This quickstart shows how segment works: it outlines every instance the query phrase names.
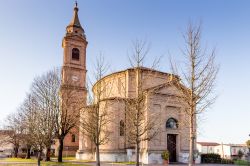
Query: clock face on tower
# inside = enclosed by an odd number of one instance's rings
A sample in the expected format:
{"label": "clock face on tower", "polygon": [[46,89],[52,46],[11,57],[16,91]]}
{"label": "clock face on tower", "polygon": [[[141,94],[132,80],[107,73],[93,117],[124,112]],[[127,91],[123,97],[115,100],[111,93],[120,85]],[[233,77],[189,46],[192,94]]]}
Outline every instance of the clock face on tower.
{"label": "clock face on tower", "polygon": [[71,78],[73,82],[75,82],[79,80],[78,76],[73,75]]}

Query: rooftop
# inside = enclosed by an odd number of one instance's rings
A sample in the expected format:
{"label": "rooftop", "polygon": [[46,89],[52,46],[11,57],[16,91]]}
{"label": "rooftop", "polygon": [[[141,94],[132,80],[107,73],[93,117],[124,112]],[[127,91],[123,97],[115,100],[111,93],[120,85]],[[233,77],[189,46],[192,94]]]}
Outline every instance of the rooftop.
{"label": "rooftop", "polygon": [[221,144],[214,142],[197,142],[197,144],[199,144],[203,146],[217,146]]}

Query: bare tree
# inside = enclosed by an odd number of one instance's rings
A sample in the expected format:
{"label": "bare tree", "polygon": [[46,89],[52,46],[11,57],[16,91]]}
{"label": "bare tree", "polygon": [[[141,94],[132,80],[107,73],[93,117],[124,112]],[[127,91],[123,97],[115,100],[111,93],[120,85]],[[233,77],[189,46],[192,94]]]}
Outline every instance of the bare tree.
{"label": "bare tree", "polygon": [[36,100],[37,108],[40,109],[40,115],[43,119],[44,138],[43,142],[46,149],[46,161],[50,161],[50,150],[52,142],[55,138],[59,140],[59,145],[58,162],[62,162],[63,146],[65,136],[74,128],[77,128],[79,121],[79,113],[81,108],[83,104],[82,99],[73,85],[72,87],[70,81],[65,81],[63,85],[61,82],[61,75],[60,70],[56,69],[50,71],[41,77],[38,77],[34,82],[32,86],[32,94]]}
{"label": "bare tree", "polygon": [[[108,87],[106,83],[98,82],[94,85],[93,90],[93,98],[89,96],[90,100],[90,105],[84,108],[81,112],[80,125],[81,123],[80,128],[83,135],[89,137],[90,141],[94,143],[96,152],[96,166],[100,166],[100,145],[102,145],[106,144],[109,140],[110,130],[108,129],[108,125],[112,122],[112,118],[111,117],[112,113],[107,109],[108,105],[107,101],[102,100],[104,96],[108,94],[107,93],[111,92],[112,87]],[[95,77],[96,81],[99,81],[104,76],[108,69],[108,65],[105,62],[104,58],[101,54],[100,57],[97,59],[94,74],[95,72]]]}
{"label": "bare tree", "polygon": [[50,160],[50,150],[52,142],[55,138],[56,130],[55,132],[56,125],[55,125],[58,120],[57,117],[59,111],[59,101],[60,101],[59,97],[60,79],[56,76],[58,76],[58,70],[53,70],[46,73],[39,77],[36,77],[33,82],[31,88],[31,92],[27,96],[21,108],[21,112],[20,116],[22,120],[22,123],[25,129],[24,136],[25,141],[24,141],[27,145],[27,147],[32,145],[38,152],[38,165],[40,165],[42,151],[46,148],[45,158],[46,162]]}
{"label": "bare tree", "polygon": [[214,103],[216,97],[213,93],[216,78],[219,68],[215,61],[215,48],[210,52],[207,51],[207,49],[203,49],[201,45],[201,26],[200,24],[196,26],[190,23],[188,26],[186,31],[183,36],[185,43],[184,49],[182,51],[184,64],[177,66],[171,59],[171,65],[174,73],[183,79],[176,83],[179,85],[179,89],[182,91],[182,95],[181,99],[187,106],[186,112],[189,118],[189,133],[190,137],[189,142],[190,146],[189,155],[189,166],[193,165],[194,160],[194,156],[196,135],[196,119],[197,115],[203,112],[210,106]]}
{"label": "bare tree", "polygon": [[50,161],[50,150],[52,142],[56,135],[55,134],[56,124],[58,120],[58,112],[60,112],[59,105],[60,100],[59,95],[59,91],[61,83],[60,77],[58,77],[60,72],[58,72],[60,71],[55,69],[46,73],[40,77],[37,77],[34,81],[32,85],[31,92],[32,95],[36,101],[36,108],[38,109],[40,118],[42,123],[43,137],[44,137],[43,142],[46,149],[46,161]]}
{"label": "bare tree", "polygon": [[73,129],[78,130],[80,117],[80,110],[85,106],[84,99],[82,93],[79,93],[77,87],[71,85],[74,83],[70,80],[66,80],[60,87],[59,99],[59,105],[56,107],[60,109],[57,111],[57,115],[56,128],[55,126],[56,132],[56,137],[59,141],[59,143],[58,162],[62,162],[63,150],[64,144],[64,140],[67,134],[71,132]]}
{"label": "bare tree", "polygon": [[34,148],[38,152],[37,161],[37,165],[40,166],[41,156],[43,150],[45,146],[44,147],[44,142],[47,142],[46,137],[46,130],[45,125],[46,127],[46,121],[43,121],[46,119],[43,113],[39,108],[39,105],[36,99],[33,95],[28,95],[28,99],[26,102],[26,109],[24,109],[23,116],[23,122],[25,125],[27,131],[30,135],[30,142]]}
{"label": "bare tree", "polygon": [[34,126],[33,122],[32,121],[32,113],[34,108],[33,107],[33,99],[31,95],[27,95],[23,103],[20,107],[20,114],[22,121],[23,126],[24,126],[23,141],[22,141],[26,146],[26,159],[29,159],[31,154],[30,155],[31,148],[33,144],[34,140],[32,138],[32,133]]}
{"label": "bare tree", "polygon": [[17,157],[18,153],[18,150],[22,141],[22,139],[24,128],[21,122],[21,119],[18,112],[17,112],[9,115],[6,120],[6,125],[4,127],[3,134],[5,137],[4,141],[3,139],[2,142],[4,144],[13,144],[14,148],[13,150],[14,152],[14,157]]}
{"label": "bare tree", "polygon": [[[43,123],[35,126],[40,126],[37,130],[31,132],[37,132],[36,136],[40,137],[41,140],[36,143],[36,147],[41,151],[44,147],[46,149],[45,158],[46,162],[50,160],[50,151],[51,145],[54,139],[59,139],[59,147],[58,162],[62,162],[63,146],[65,136],[74,128],[77,128],[79,121],[79,112],[82,107],[83,103],[77,92],[71,84],[67,81],[62,86],[61,81],[61,74],[59,69],[55,69],[46,73],[40,77],[35,78],[31,90],[32,102],[29,101],[24,108],[29,112],[31,107],[37,110],[31,113],[35,116],[40,116],[40,120],[35,119],[37,123]],[[31,118],[30,116],[26,118]],[[43,135],[39,135],[39,133]]]}
{"label": "bare tree", "polygon": [[136,79],[135,83],[135,87],[136,91],[135,97],[127,99],[125,103],[126,107],[126,124],[125,124],[127,140],[130,145],[134,145],[136,148],[136,166],[140,166],[139,165],[140,144],[144,141],[149,141],[156,136],[159,131],[159,127],[157,123],[156,116],[152,114],[147,106],[146,99],[145,89],[143,83],[147,79],[141,70],[146,69],[150,72],[152,72],[155,70],[153,69],[158,63],[159,59],[155,60],[151,68],[146,68],[142,66],[145,65],[145,60],[149,50],[149,47],[146,41],[137,40],[133,43],[133,47],[131,56],[129,57],[130,63],[134,70]]}
{"label": "bare tree", "polygon": [[36,149],[38,150],[38,165],[40,165],[40,159],[42,151],[46,148],[45,158],[46,162],[50,160],[50,151],[51,145],[54,139],[59,138],[59,152],[58,161],[62,163],[63,142],[66,135],[74,128],[76,128],[79,122],[79,112],[83,105],[85,105],[79,97],[79,94],[75,91],[74,87],[71,87],[68,83],[62,86],[61,83],[60,71],[57,68],[46,73],[39,77],[36,77],[33,82],[31,88],[31,92],[27,96],[24,102],[21,106],[18,114],[11,115],[8,119],[9,123],[6,127],[6,134],[9,134],[8,140],[14,144],[15,148],[15,156],[17,156],[17,152],[19,147],[20,141],[21,136],[23,141],[27,146],[27,157],[30,157],[28,153],[32,145]]}

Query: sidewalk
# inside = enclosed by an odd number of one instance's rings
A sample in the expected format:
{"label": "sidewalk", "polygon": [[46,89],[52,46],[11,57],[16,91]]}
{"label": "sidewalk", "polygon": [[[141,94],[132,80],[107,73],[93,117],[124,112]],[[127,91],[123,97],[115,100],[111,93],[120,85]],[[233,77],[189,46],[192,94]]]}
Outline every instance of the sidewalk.
{"label": "sidewalk", "polygon": [[[6,162],[1,159],[0,160],[0,165],[8,165],[23,166],[27,165],[30,166],[34,166],[32,165],[36,166],[37,164],[33,162],[34,163],[24,162]],[[130,165],[119,163],[107,163],[103,162],[102,164],[101,162],[101,166],[136,166],[134,165]],[[94,166],[96,165],[95,162],[87,162],[75,161],[71,161],[69,162],[73,164],[73,165],[76,164],[85,164],[90,166]],[[228,164],[227,165],[221,164],[220,164],[197,164],[194,166],[233,166]],[[161,164],[142,164],[144,165],[139,165],[142,166],[164,166]],[[187,166],[187,164],[169,164],[169,166]],[[53,164],[51,165],[55,166],[58,164]],[[66,160],[64,163],[68,163]],[[63,162],[62,165],[64,165]]]}
{"label": "sidewalk", "polygon": [[[136,166],[134,165],[130,165],[122,164],[118,163],[120,164],[115,163],[111,164],[113,163],[101,163],[101,166],[120,166],[118,165],[122,166],[126,166],[124,165],[129,166]],[[226,164],[195,164],[195,166],[232,166],[234,165]],[[142,166],[164,166],[161,164],[142,164],[144,165],[139,165]],[[187,166],[187,164],[169,164],[169,166]],[[85,163],[92,166],[95,166],[95,163]]]}

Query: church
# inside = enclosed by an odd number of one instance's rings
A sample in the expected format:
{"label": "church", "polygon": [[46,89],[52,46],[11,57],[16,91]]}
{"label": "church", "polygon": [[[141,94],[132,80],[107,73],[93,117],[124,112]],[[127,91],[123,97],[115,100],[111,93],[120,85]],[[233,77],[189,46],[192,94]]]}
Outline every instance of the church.
{"label": "church", "polygon": [[[140,161],[146,164],[158,163],[162,163],[161,154],[163,151],[168,150],[170,154],[169,162],[181,162],[188,163],[189,137],[188,116],[185,111],[187,106],[178,99],[181,93],[177,84],[179,80],[178,76],[168,73],[144,67],[140,67],[142,82],[142,89],[146,99],[145,106],[147,117],[149,120],[151,113],[157,113],[157,119],[160,131],[151,140],[147,141],[141,142]],[[100,157],[101,161],[131,161],[135,160],[135,151],[132,146],[128,145],[126,136],[122,130],[122,126],[126,123],[126,112],[125,101],[136,97],[136,83],[139,81],[136,72],[139,68],[129,68],[124,70],[113,73],[106,76],[97,81],[92,89],[95,96],[95,90],[98,86],[109,85],[113,86],[107,86],[105,95],[102,95],[102,101],[108,104],[106,108],[117,115],[113,122],[108,126],[111,131],[109,141],[105,144],[100,146]],[[80,23],[78,16],[78,10],[77,3],[74,9],[74,14],[71,22],[66,28],[66,33],[62,44],[64,51],[63,60],[62,77],[63,81],[71,79],[71,86],[74,86],[87,109],[92,105],[87,105],[86,72],[87,74],[86,61],[87,55],[86,51],[88,42],[83,28]],[[95,151],[92,143],[83,132],[76,133],[79,130],[75,130],[66,136],[64,144],[64,151],[70,154],[76,153],[76,158],[80,160],[95,160]]]}

